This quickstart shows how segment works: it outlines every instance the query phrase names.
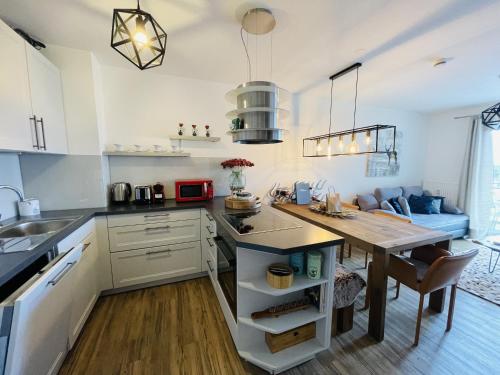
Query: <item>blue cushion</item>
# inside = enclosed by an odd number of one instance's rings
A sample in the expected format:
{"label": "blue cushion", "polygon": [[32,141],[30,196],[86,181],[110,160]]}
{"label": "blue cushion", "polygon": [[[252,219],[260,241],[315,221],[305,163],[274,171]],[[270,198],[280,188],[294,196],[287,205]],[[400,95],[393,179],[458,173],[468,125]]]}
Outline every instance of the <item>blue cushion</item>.
{"label": "blue cushion", "polygon": [[408,200],[409,205],[412,213],[416,213],[423,214],[440,214],[441,199],[436,198],[429,196],[419,196],[411,195]]}
{"label": "blue cushion", "polygon": [[394,197],[388,200],[389,204],[393,207],[396,213],[400,214],[404,214],[404,211],[398,200],[400,198],[398,197]]}
{"label": "blue cushion", "polygon": [[448,232],[459,231],[466,231],[469,225],[469,218],[467,215],[449,214],[431,215],[417,214],[413,214],[412,217],[414,224],[420,225],[431,229],[440,230]]}

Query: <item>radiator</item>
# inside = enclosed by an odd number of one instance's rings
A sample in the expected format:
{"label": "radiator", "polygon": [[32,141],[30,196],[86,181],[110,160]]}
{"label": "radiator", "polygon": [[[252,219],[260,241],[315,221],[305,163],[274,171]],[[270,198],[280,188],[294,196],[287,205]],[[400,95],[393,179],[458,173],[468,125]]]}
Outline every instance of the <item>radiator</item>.
{"label": "radiator", "polygon": [[458,183],[445,182],[435,181],[424,181],[423,185],[425,190],[429,190],[433,195],[440,196],[445,196],[445,202],[451,204],[456,205],[458,201],[458,197],[459,185]]}

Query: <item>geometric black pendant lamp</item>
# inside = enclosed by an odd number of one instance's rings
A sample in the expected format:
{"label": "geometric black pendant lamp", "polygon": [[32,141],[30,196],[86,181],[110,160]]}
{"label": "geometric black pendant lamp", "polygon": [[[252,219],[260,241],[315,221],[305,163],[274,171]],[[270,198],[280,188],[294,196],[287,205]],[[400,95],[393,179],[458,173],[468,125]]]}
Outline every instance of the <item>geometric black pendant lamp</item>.
{"label": "geometric black pendant lamp", "polygon": [[114,9],[113,14],[113,18],[111,42],[111,46],[123,56],[135,65],[142,70],[162,65],[164,57],[167,39],[167,34],[152,16],[152,15],[140,9],[139,0],[137,0],[137,9]]}
{"label": "geometric black pendant lamp", "polygon": [[499,130],[500,128],[500,103],[498,103],[483,111],[481,116],[482,118],[482,122],[484,125],[489,127],[494,130]]}

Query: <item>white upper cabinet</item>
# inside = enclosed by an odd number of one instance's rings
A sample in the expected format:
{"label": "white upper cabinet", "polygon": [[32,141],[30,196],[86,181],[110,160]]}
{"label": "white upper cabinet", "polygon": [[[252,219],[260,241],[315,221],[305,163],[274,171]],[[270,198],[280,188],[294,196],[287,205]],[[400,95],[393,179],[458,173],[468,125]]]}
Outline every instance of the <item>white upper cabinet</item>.
{"label": "white upper cabinet", "polygon": [[29,151],[33,151],[32,134],[34,123],[30,121],[31,113],[30,98],[24,40],[17,35],[13,30],[0,20],[0,44],[2,47],[2,57],[0,60],[0,150]]}
{"label": "white upper cabinet", "polygon": [[62,90],[61,77],[58,68],[54,65],[44,56],[31,46],[26,43],[26,51],[31,99],[32,111],[36,125],[36,139],[37,151],[43,151],[63,154],[67,153],[67,141]]}

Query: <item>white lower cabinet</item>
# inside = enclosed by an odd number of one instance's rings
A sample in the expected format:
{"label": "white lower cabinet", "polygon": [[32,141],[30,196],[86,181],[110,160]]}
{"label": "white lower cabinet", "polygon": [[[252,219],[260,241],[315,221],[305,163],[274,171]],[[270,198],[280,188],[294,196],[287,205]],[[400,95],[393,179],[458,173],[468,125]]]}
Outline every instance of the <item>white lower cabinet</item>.
{"label": "white lower cabinet", "polygon": [[93,232],[83,241],[82,256],[75,272],[75,286],[72,294],[73,298],[72,311],[70,322],[69,339],[69,349],[71,349],[76,341],[100,293],[98,267],[99,252],[97,244],[96,234]]}
{"label": "white lower cabinet", "polygon": [[82,253],[82,246],[76,246],[54,265],[43,274],[16,299],[14,305],[12,324],[5,373],[9,375],[32,374],[57,374],[68,348],[68,332],[72,309],[72,295],[75,284],[76,269]]}
{"label": "white lower cabinet", "polygon": [[201,237],[202,255],[201,253],[202,261],[202,271],[206,271],[209,272],[209,268],[207,262],[210,254],[215,260],[217,252],[215,242],[213,239],[216,235],[216,223],[212,216],[204,209],[201,212]]}
{"label": "white lower cabinet", "polygon": [[164,246],[111,253],[111,258],[114,288],[117,288],[150,282],[201,272],[201,252],[200,241],[195,241]]}

